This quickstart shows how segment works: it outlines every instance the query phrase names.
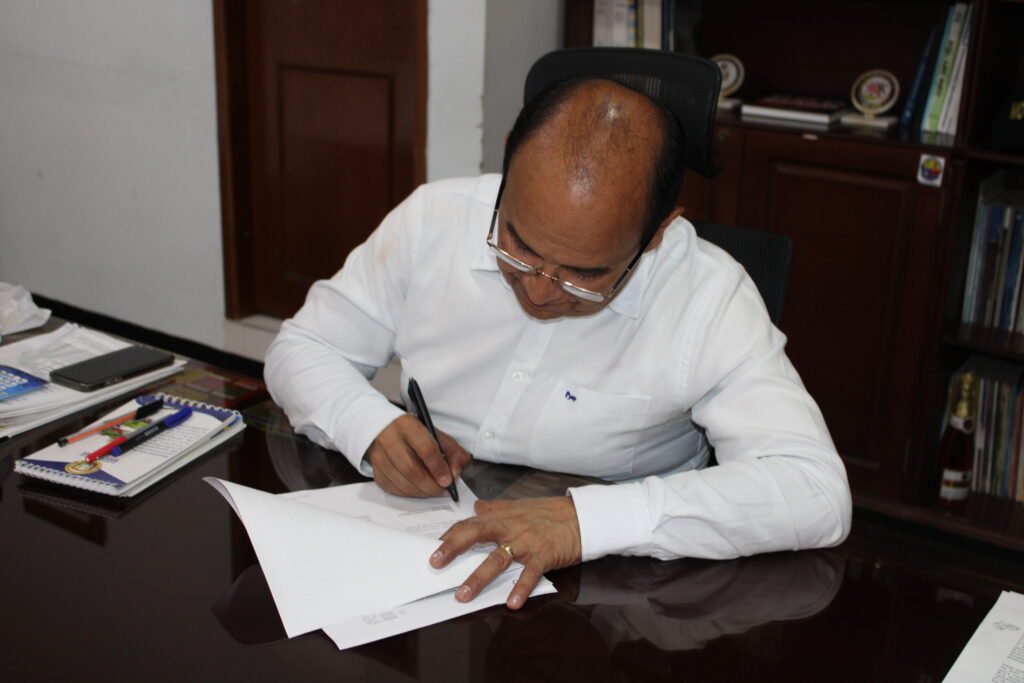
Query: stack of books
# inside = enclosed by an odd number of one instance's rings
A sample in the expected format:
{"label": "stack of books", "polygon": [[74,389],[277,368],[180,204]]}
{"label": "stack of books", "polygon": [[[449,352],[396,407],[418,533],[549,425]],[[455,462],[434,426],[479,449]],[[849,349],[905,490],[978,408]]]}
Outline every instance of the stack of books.
{"label": "stack of books", "polygon": [[959,393],[962,375],[969,370],[977,376],[977,393],[974,399],[975,417],[973,460],[971,491],[1011,500],[1024,501],[1024,439],[1022,435],[1024,422],[1024,365],[971,355],[952,378],[949,387],[947,417]]}
{"label": "stack of books", "polygon": [[973,14],[971,4],[958,2],[949,8],[945,20],[934,26],[920,60],[900,117],[900,125],[909,129],[918,129],[923,133],[939,133],[955,135],[957,128]]}
{"label": "stack of books", "polygon": [[1024,191],[1005,189],[1005,171],[1001,170],[982,182],[980,186],[966,273],[961,315],[962,322],[1009,332],[1024,333],[1024,297],[1021,292],[1024,279]]}
{"label": "stack of books", "polygon": [[818,97],[777,94],[757,99],[750,103],[742,103],[741,108],[741,117],[746,120],[760,120],[781,123],[809,124],[813,126],[826,127],[839,119],[842,115],[851,111],[844,101]]}

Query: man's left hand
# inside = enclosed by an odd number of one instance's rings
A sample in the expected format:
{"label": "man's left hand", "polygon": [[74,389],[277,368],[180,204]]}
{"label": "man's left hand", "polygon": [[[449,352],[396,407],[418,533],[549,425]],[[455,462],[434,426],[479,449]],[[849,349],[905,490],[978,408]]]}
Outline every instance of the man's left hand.
{"label": "man's left hand", "polygon": [[520,608],[546,571],[579,564],[582,555],[579,525],[572,497],[556,497],[507,501],[476,501],[475,507],[476,516],[456,523],[441,536],[442,544],[430,559],[431,565],[439,569],[477,543],[495,542],[499,544],[455,593],[460,602],[470,601],[486,586],[508,568],[513,559],[501,545],[511,548],[515,559],[525,566],[506,603],[511,610]]}

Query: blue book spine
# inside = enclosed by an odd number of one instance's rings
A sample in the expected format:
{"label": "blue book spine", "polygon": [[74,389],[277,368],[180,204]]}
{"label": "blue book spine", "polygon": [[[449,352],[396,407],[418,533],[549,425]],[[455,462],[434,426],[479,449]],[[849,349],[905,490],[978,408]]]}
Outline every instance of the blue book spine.
{"label": "blue book spine", "polygon": [[925,80],[929,74],[936,50],[941,22],[934,25],[931,30],[902,110],[899,123],[903,127],[911,127],[917,118],[917,114],[920,110],[926,94],[926,87]]}

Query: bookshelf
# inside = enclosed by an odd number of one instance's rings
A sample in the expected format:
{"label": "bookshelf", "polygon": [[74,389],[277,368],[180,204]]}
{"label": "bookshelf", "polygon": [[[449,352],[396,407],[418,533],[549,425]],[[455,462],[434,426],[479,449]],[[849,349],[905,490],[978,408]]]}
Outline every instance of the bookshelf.
{"label": "bookshelf", "polygon": [[[790,356],[822,408],[849,473],[857,506],[1010,549],[1024,551],[1024,504],[974,493],[966,510],[954,513],[935,507],[929,487],[949,378],[972,352],[1024,364],[1024,336],[960,324],[961,305],[979,184],[996,170],[1005,168],[1010,182],[1024,188],[1024,149],[1003,149],[993,143],[990,124],[1002,103],[1024,83],[1024,54],[1019,28],[1024,25],[1024,0],[975,0],[958,128],[955,135],[923,134],[897,127],[884,131],[837,128],[813,131],[746,120],[732,113],[719,113],[715,134],[716,153],[724,171],[712,182],[690,173],[684,185],[683,202],[687,217],[789,234],[796,247],[782,330],[788,335]],[[935,0],[841,0],[823,5],[813,0],[677,2],[678,16],[700,15],[691,30],[698,55],[732,53],[742,59],[747,75],[737,96],[746,101],[777,92],[847,99],[854,79],[867,69],[884,68],[896,74],[902,88],[898,114],[933,25],[943,20],[951,2]],[[592,32],[593,0],[565,0],[565,46],[589,46]],[[916,182],[922,154],[938,156],[946,161],[941,187],[929,187]]]}

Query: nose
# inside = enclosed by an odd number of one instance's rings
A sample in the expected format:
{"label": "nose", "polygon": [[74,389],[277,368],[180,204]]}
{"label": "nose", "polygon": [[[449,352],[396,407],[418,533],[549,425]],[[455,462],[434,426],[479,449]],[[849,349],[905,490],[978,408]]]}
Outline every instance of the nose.
{"label": "nose", "polygon": [[527,296],[534,305],[540,306],[555,302],[562,297],[564,291],[559,284],[550,278],[541,274],[534,273],[532,274],[524,274],[521,279],[524,291]]}

